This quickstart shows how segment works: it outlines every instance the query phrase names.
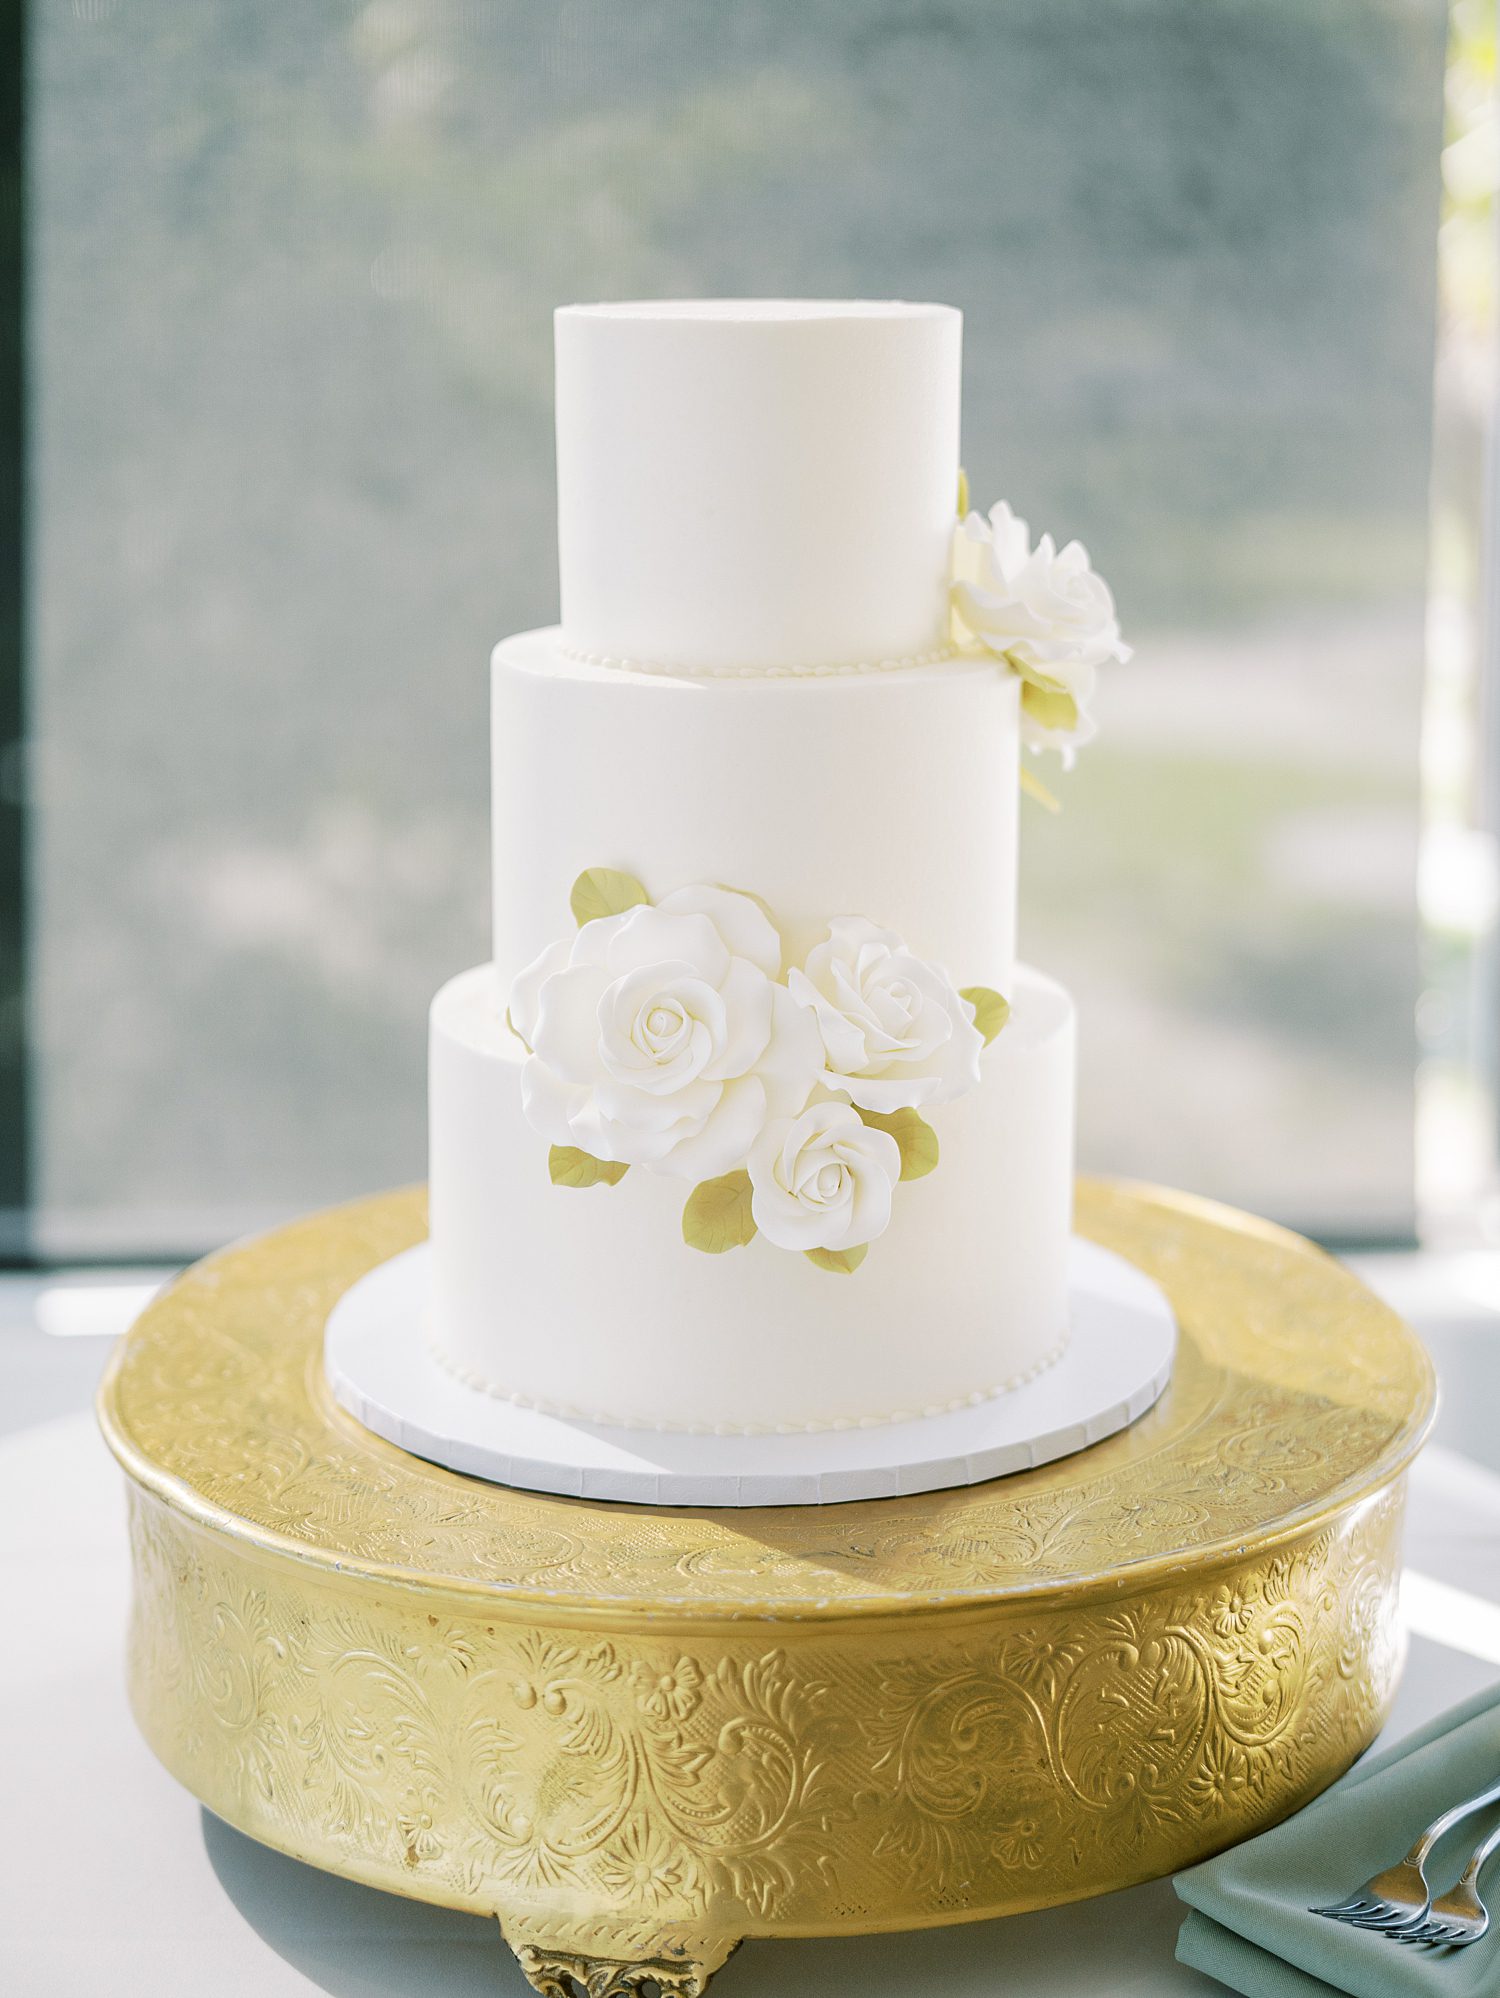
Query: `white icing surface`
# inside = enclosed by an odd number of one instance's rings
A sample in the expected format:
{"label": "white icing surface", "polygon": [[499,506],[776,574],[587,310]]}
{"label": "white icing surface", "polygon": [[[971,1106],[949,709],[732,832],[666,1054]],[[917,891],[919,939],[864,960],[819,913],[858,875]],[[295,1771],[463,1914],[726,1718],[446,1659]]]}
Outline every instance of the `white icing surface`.
{"label": "white icing surface", "polygon": [[432,1339],[452,1369],[538,1406],[588,1408],[621,1423],[738,1431],[886,1421],[985,1395],[1045,1363],[1067,1331],[1067,1246],[1071,1208],[1074,1048],[1073,1002],[1059,985],[1021,968],[1009,983],[1013,1018],[983,1059],[980,1086],[932,1113],[942,1152],[936,1171],[899,1187],[891,1224],[854,1276],[834,1276],[760,1240],[717,1257],[697,1253],[681,1241],[685,1183],[633,1170],[616,1187],[556,1188],[548,1180],[546,1146],[523,1117],[518,1084],[523,1051],[503,1023],[503,1000],[493,967],[481,967],[450,982],[433,1003],[431,1041]]}
{"label": "white icing surface", "polygon": [[587,653],[710,669],[851,663],[927,653],[942,641],[958,473],[961,314],[948,306],[896,303],[721,300],[565,307],[555,315],[561,617],[570,644]]}
{"label": "white icing surface", "polygon": [[626,674],[566,657],[555,629],[520,635],[497,646],[492,665],[494,961],[505,986],[569,925],[568,893],[583,868],[606,865],[632,872],[655,898],[692,882],[716,882],[757,894],[776,915],[793,962],[821,940],[830,916],[858,912],[901,933],[915,952],[944,966],[956,983],[1008,990],[1014,964],[1020,683],[988,661],[957,660],[865,675],[717,680]]}

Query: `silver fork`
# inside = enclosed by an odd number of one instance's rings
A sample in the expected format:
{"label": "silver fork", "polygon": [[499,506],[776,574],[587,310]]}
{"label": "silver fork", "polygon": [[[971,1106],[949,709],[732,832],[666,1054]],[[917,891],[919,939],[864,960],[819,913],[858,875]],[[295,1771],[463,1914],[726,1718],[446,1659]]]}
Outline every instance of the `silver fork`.
{"label": "silver fork", "polygon": [[1450,1890],[1432,1901],[1427,1915],[1417,1928],[1387,1931],[1389,1938],[1402,1943],[1422,1943],[1462,1948],[1478,1941],[1490,1927],[1490,1912],[1477,1892],[1477,1881],[1486,1862],[1500,1845],[1500,1824],[1497,1824],[1474,1850],[1460,1878]]}
{"label": "silver fork", "polygon": [[1402,1862],[1374,1876],[1345,1901],[1311,1909],[1313,1913],[1360,1927],[1391,1933],[1408,1928],[1415,1929],[1427,1918],[1432,1902],[1424,1871],[1425,1862],[1441,1837],[1457,1823],[1487,1805],[1500,1801],[1500,1781],[1443,1812],[1424,1830]]}

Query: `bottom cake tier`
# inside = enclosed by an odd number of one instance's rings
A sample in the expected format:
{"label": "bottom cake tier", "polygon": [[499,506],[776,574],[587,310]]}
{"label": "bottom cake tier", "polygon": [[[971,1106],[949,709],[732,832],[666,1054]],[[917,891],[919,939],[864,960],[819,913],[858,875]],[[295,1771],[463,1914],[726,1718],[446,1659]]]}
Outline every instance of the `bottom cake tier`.
{"label": "bottom cake tier", "polygon": [[758,1239],[725,1255],[704,1255],[684,1245],[681,1214],[690,1187],[679,1180],[633,1171],[617,1184],[578,1188],[551,1183],[546,1144],[524,1117],[519,1084],[525,1053],[509,1030],[490,966],[454,978],[433,1001],[430,1041],[432,1306],[428,1335],[439,1358],[472,1385],[556,1412],[633,1427],[723,1430],[797,1429],[902,1419],[986,1398],[1032,1377],[1059,1355],[1067,1339],[1067,1262],[1072,1200],[1074,1008],[1064,988],[1028,969],[1018,973],[1009,1025],[984,1055],[982,1086],[941,1109],[941,1169],[903,1187],[890,1225],[853,1276],[831,1275]]}

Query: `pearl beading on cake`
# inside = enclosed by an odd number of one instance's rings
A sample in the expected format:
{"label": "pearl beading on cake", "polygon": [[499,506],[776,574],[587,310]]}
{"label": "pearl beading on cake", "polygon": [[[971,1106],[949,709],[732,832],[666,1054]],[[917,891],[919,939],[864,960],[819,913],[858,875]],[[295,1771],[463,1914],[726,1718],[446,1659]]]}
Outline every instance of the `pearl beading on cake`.
{"label": "pearl beading on cake", "polygon": [[456,1365],[433,1339],[430,1325],[424,1328],[428,1350],[442,1368],[467,1386],[501,1401],[548,1416],[652,1433],[728,1436],[800,1435],[874,1428],[946,1415],[968,1406],[978,1406],[1024,1386],[1054,1366],[1068,1349],[1070,1330],[1034,1365],[996,1385],[913,1410],[900,1410],[884,1415],[853,1416],[798,1424],[703,1424],[633,1419],[583,1406],[515,1393],[475,1372]]}
{"label": "pearl beading on cake", "polygon": [[564,644],[560,648],[563,656],[575,664],[649,677],[727,680],[844,677],[900,672],[948,663],[961,656],[958,647],[947,643],[916,654],[873,661],[799,666],[723,666],[701,667],[648,661],[585,650]]}

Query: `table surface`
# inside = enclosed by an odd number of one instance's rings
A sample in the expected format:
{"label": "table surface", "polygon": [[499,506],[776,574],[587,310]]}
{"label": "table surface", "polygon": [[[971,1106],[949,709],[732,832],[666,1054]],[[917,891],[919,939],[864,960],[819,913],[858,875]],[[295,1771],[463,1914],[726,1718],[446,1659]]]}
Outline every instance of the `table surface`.
{"label": "table surface", "polygon": [[[518,1998],[528,1990],[492,1922],[395,1898],[321,1873],[254,1843],[209,1816],[164,1773],[136,1733],[123,1695],[122,1656],[129,1587],[121,1479],[94,1429],[90,1398],[111,1342],[103,1327],[132,1301],[106,1279],[0,1279],[0,1563],[15,1624],[0,1655],[0,1986],[34,1998],[202,1998],[283,1998],[320,1991],[337,1997]],[[1407,1545],[1411,1655],[1387,1740],[1500,1677],[1500,1436],[1491,1413],[1500,1403],[1500,1259],[1370,1258],[1362,1272],[1420,1327],[1434,1351],[1446,1402],[1435,1439],[1414,1468]],[[714,1998],[763,1998],[790,1991],[959,1998],[1014,1990],[1031,1998],[1193,1998],[1221,1989],[1172,1959],[1180,1907],[1166,1881],[1082,1905],[915,1936],[748,1943],[713,1982]]]}

